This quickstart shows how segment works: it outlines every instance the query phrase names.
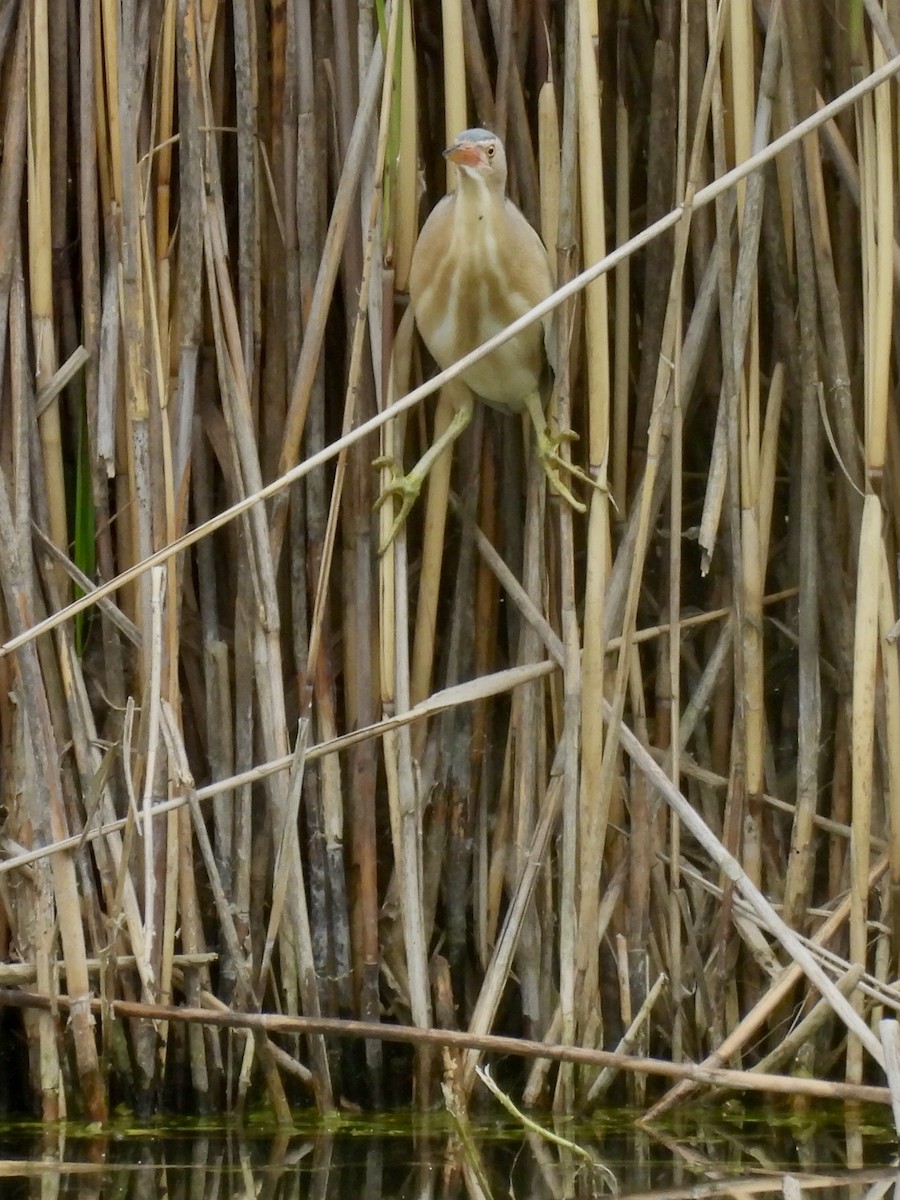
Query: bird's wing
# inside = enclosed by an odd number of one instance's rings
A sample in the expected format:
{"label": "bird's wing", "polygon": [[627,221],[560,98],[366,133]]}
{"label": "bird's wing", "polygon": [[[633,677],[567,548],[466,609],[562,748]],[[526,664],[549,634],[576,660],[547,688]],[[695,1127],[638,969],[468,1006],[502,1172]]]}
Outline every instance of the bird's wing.
{"label": "bird's wing", "polygon": [[[521,262],[527,272],[526,289],[532,305],[539,303],[555,290],[555,274],[551,258],[540,236],[514,203],[506,198],[508,218],[515,226],[516,240],[521,249]],[[552,370],[556,374],[557,345],[555,311],[543,318],[544,343],[546,355]]]}
{"label": "bird's wing", "polygon": [[437,270],[448,251],[453,229],[453,221],[452,217],[455,198],[455,194],[450,192],[432,210],[421,229],[414,250],[410,268],[409,290],[414,306],[418,297],[434,279]]}

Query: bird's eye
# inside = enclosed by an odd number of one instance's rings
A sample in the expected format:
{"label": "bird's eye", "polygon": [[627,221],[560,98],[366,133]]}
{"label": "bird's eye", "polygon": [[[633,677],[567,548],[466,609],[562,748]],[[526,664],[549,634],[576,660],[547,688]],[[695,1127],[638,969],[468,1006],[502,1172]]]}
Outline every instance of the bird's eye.
{"label": "bird's eye", "polygon": [[487,144],[486,151],[488,158],[492,158],[495,153],[495,148],[494,144]]}

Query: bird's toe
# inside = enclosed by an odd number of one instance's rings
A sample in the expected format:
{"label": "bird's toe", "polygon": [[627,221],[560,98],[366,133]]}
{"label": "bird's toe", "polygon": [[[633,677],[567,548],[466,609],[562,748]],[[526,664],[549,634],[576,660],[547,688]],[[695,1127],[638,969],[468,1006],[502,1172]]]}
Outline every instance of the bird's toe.
{"label": "bird's toe", "polygon": [[400,506],[388,533],[378,550],[379,555],[383,555],[392,543],[405,522],[419,495],[423,481],[419,472],[415,471],[404,474],[394,459],[387,457],[375,461],[374,465],[384,468],[390,468],[393,472],[392,478],[385,484],[374,505],[374,511],[379,511],[389,500],[400,499]]}

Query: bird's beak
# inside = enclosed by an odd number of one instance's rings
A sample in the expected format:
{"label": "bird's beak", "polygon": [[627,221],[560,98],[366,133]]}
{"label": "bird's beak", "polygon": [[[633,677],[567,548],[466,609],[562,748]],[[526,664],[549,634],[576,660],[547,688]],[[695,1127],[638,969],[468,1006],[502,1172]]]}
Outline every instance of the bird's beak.
{"label": "bird's beak", "polygon": [[458,165],[463,166],[477,167],[480,162],[480,155],[477,146],[472,143],[459,142],[443,151],[445,158]]}

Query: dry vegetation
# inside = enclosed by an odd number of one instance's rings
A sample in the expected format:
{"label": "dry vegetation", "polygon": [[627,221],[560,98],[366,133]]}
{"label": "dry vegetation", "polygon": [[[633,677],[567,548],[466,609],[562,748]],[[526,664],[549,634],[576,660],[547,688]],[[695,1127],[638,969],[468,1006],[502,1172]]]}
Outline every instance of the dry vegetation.
{"label": "dry vegetation", "polygon": [[[3,155],[0,167],[0,774],[4,820],[0,864],[0,985],[74,1003],[4,1011],[5,1063],[28,1075],[22,1090],[47,1118],[77,1111],[102,1119],[111,1100],[235,1108],[260,1095],[287,1121],[291,1102],[432,1100],[440,1059],[365,1043],[152,1020],[153,1005],[327,1016],[521,1035],[554,1043],[860,1083],[881,1080],[877,1018],[900,1002],[900,676],[896,646],[900,425],[893,395],[898,94],[888,81],[719,189],[707,187],[894,58],[900,27],[896,1],[715,0],[434,0],[316,0],[9,0],[0,7]],[[432,372],[416,349],[394,342],[420,210],[445,192],[442,146],[474,123],[505,137],[512,194],[555,252],[560,284],[646,229],[650,235],[558,305],[557,419],[581,433],[571,453],[599,481],[583,517],[549,498],[515,419],[482,408],[385,556],[375,553],[391,516],[374,513],[380,452],[413,457],[452,413],[455,385],[385,421],[388,404]],[[512,1090],[562,1110],[620,1095],[648,1105],[644,1079],[539,1058]],[[475,1083],[476,1052],[443,1061],[458,1104]],[[693,1088],[683,1079],[650,1115]]]}

